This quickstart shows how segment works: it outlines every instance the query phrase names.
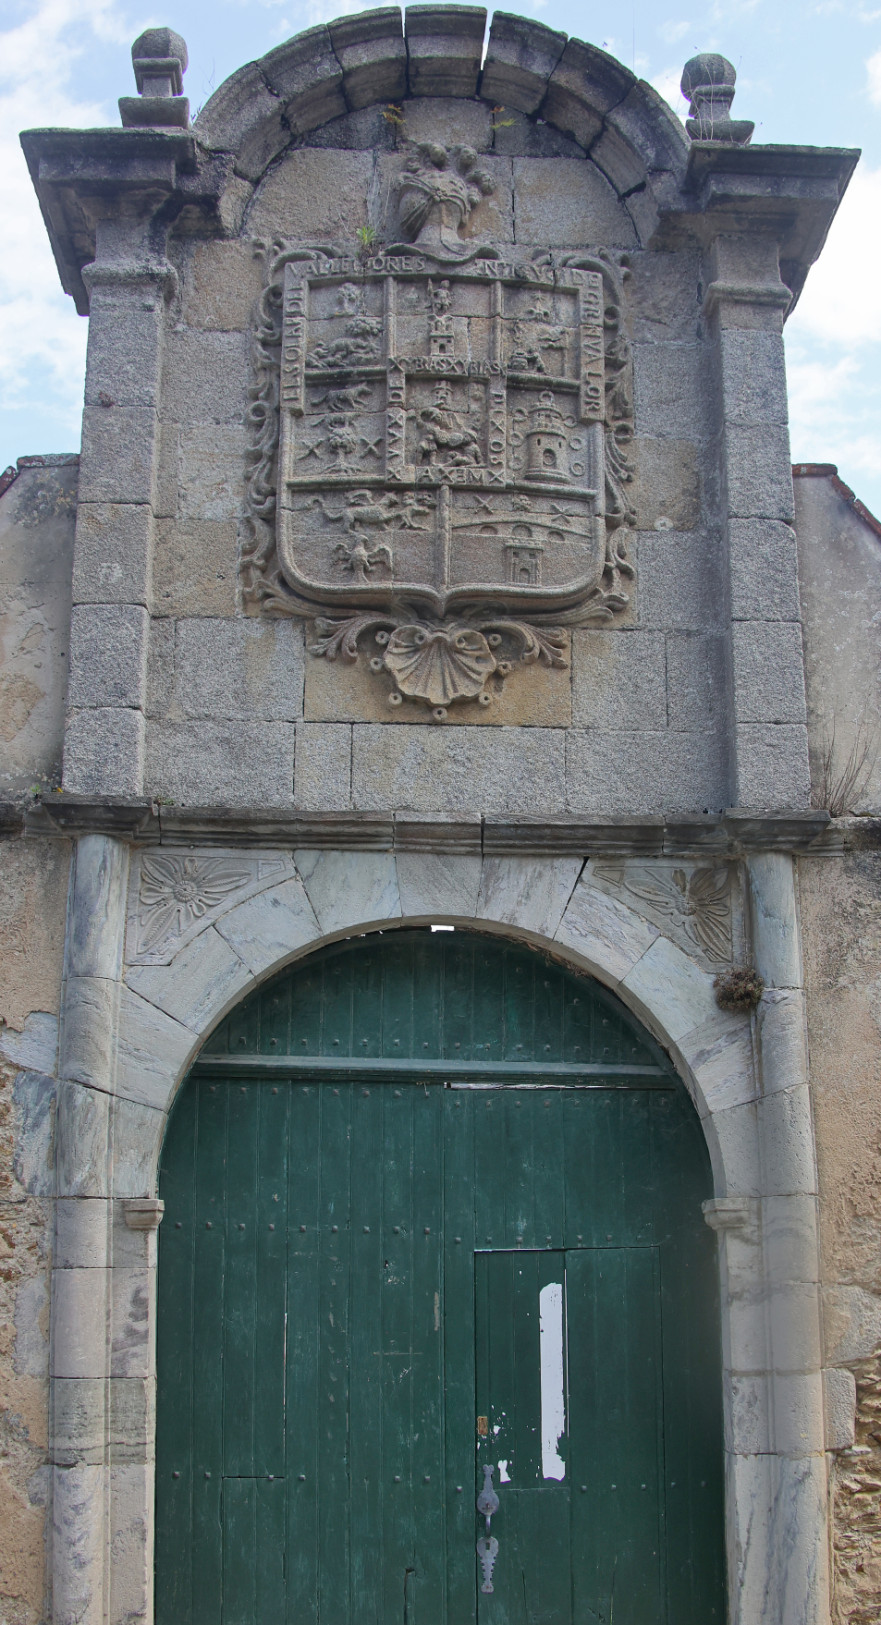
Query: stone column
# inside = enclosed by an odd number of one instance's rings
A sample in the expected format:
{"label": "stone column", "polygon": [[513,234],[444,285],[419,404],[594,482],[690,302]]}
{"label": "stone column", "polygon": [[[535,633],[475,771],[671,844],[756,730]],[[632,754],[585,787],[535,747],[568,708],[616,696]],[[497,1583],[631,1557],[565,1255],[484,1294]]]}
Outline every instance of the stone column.
{"label": "stone column", "polygon": [[54,1625],[102,1625],[106,1615],[106,1547],[110,1273],[110,1116],[117,1001],[123,942],[127,849],[109,837],[90,835],[79,839],[73,865],[67,932],[61,1038],[56,1156],[57,1192],[52,1294],[50,1457],[53,1469],[52,1544],[52,1616]]}
{"label": "stone column", "polygon": [[150,568],[157,473],[160,383],[165,302],[177,279],[164,257],[164,233],[151,228],[148,199],[134,220],[120,207],[119,218],[98,221],[96,259],[82,273],[90,295],[90,321],[74,564],[68,712],[64,754],[64,784],[67,789],[85,794],[127,796],[141,794],[143,779],[145,690],[149,617]]}
{"label": "stone column", "polygon": [[780,1625],[827,1625],[830,1607],[827,1524],[827,1476],[824,1433],[819,1274],[818,1187],[807,1065],[806,1025],[794,863],[787,854],[760,854],[749,860],[751,914],[755,965],[767,986],[756,1016],[760,1088],[757,1109],[762,1170],[762,1240],[770,1365],[768,1436],[773,1459],[769,1540],[771,1594],[778,1599]]}
{"label": "stone column", "polygon": [[708,252],[704,310],[714,334],[718,392],[721,523],[728,553],[730,622],[731,804],[762,809],[806,807],[810,794],[803,660],[782,326],[791,295],[781,279],[776,234],[758,222],[748,234],[717,234]]}

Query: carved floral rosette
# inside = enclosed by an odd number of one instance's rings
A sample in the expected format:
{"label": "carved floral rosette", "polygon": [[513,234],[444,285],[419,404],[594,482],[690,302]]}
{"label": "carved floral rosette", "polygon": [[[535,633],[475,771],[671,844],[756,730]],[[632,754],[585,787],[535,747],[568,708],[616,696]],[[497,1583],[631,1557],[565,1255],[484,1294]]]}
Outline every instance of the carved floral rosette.
{"label": "carved floral rosette", "polygon": [[632,434],[630,358],[621,323],[621,269],[601,254],[505,262],[491,249],[432,241],[359,258],[278,242],[262,247],[266,269],[256,331],[256,378],[251,392],[247,533],[242,559],[245,596],[273,612],[305,616],[314,622],[313,655],[356,661],[364,654],[372,671],[391,677],[389,702],[423,702],[440,721],[455,702],[490,703],[489,678],[503,678],[518,664],[566,665],[567,628],[609,622],[628,604],[628,444]]}

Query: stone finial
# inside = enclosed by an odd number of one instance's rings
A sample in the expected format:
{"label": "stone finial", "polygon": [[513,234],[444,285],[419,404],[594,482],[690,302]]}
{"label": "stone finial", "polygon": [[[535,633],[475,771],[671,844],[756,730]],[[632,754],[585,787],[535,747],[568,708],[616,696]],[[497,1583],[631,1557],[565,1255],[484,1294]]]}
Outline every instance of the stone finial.
{"label": "stone finial", "polygon": [[692,140],[724,142],[743,145],[749,142],[755,129],[752,121],[730,119],[730,109],[735,93],[736,71],[733,65],[722,56],[714,53],[701,53],[688,61],[683,70],[680,89],[690,102],[690,117],[686,122],[686,128]]}
{"label": "stone finial", "polygon": [[168,127],[187,128],[189,123],[189,102],[183,95],[183,75],[188,65],[187,45],[181,36],[168,27],[149,28],[137,38],[132,47],[132,60],[139,97],[120,97],[119,105],[122,122],[125,127],[163,128]]}

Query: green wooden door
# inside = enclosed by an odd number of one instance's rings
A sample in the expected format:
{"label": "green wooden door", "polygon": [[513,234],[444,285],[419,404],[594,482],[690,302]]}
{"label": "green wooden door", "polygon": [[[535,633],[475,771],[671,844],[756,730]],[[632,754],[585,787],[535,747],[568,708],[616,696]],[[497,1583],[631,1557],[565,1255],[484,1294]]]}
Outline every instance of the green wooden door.
{"label": "green wooden door", "polygon": [[[710,1625],[724,1620],[718,1338],[714,1255],[699,1203],[711,1191],[704,1143],[692,1107],[664,1057],[611,995],[525,949],[467,933],[395,932],[328,949],[254,994],[216,1033],[180,1094],[163,1150],[159,1281],[156,1584],[157,1625],[589,1625]],[[475,1501],[488,1464],[499,1495],[492,1592],[482,1592]]]}

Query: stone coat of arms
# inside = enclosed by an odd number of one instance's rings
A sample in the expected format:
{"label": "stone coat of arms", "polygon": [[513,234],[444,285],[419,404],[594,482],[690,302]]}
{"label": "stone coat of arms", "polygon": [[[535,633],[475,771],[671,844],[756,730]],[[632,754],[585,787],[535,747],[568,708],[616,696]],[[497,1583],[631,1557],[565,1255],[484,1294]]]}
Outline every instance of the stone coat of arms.
{"label": "stone coat of arms", "polygon": [[272,611],[306,616],[314,622],[313,654],[355,660],[365,653],[372,671],[390,676],[389,702],[423,701],[441,721],[456,702],[490,703],[485,683],[521,662],[566,663],[567,627],[607,622],[627,604],[628,444],[632,434],[629,356],[620,323],[621,272],[610,258],[590,254],[508,261],[498,248],[461,239],[459,228],[491,185],[470,148],[417,147],[398,176],[398,227],[405,241],[355,256],[279,242],[266,249],[266,284],[259,308],[256,379],[252,394],[248,539],[243,560],[245,593]]}

